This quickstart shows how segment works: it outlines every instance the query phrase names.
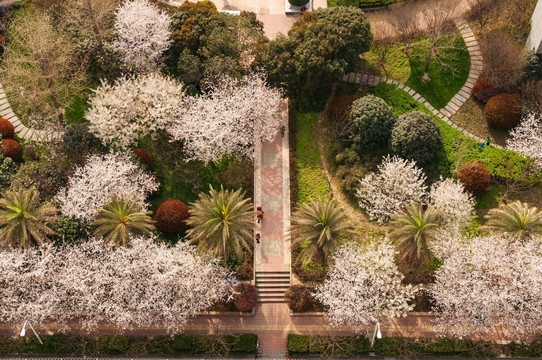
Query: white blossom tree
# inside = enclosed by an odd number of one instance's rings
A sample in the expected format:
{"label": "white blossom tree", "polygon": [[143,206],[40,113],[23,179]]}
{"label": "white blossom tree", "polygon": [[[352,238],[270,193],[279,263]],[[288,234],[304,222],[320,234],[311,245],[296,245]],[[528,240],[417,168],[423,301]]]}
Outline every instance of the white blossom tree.
{"label": "white blossom tree", "polygon": [[463,185],[458,182],[454,182],[451,178],[443,179],[441,177],[440,181],[436,182],[431,186],[429,194],[429,203],[435,208],[439,210],[443,216],[445,222],[449,223],[454,222],[464,227],[472,220],[474,209],[474,200],[471,194],[465,190]]}
{"label": "white blossom tree", "polygon": [[182,242],[172,247],[155,243],[153,238],[136,238],[131,241],[131,248],[120,247],[111,249],[101,241],[93,240],[77,246],[56,247],[51,244],[25,251],[7,250],[0,252],[0,309],[0,321],[8,323],[21,323],[27,320],[35,324],[41,324],[52,321],[63,326],[62,331],[77,323],[89,332],[95,330],[98,324],[113,324],[120,330],[128,330],[138,326],[162,326],[173,332],[179,332],[187,320],[218,301],[231,299],[233,294],[232,285],[225,280],[229,277],[234,286],[237,282],[230,270],[220,265],[217,258],[199,256],[195,247]]}
{"label": "white blossom tree", "polygon": [[403,275],[399,272],[394,261],[395,249],[389,242],[374,242],[364,245],[350,243],[339,248],[332,258],[332,264],[328,270],[327,276],[323,284],[317,287],[314,294],[315,298],[329,308],[327,318],[333,326],[347,325],[353,327],[356,332],[361,332],[366,326],[380,322],[385,322],[394,317],[403,317],[414,308],[410,302],[420,289],[415,286],[402,284]]}
{"label": "white blossom tree", "polygon": [[102,156],[96,155],[90,156],[85,165],[76,169],[73,175],[69,178],[67,187],[60,190],[55,199],[62,205],[59,206],[63,215],[72,216],[91,222],[99,209],[114,196],[127,195],[137,200],[145,212],[146,208],[145,198],[158,188],[158,184],[134,163],[128,155],[122,154],[108,154]]}
{"label": "white blossom tree", "polygon": [[102,81],[102,85],[97,88],[90,104],[90,109],[86,112],[85,117],[90,123],[90,129],[104,144],[123,149],[128,147],[141,136],[164,129],[176,116],[181,111],[183,95],[182,89],[183,85],[177,81],[156,73],[151,73],[146,75],[122,77],[116,80],[114,84],[109,84]]}
{"label": "white blossom tree", "polygon": [[254,144],[258,141],[265,140],[272,141],[277,132],[280,125],[281,111],[285,111],[280,90],[266,86],[264,77],[259,74],[251,74],[240,79],[236,79],[226,76],[218,79],[215,83],[211,84],[208,92],[198,96],[190,97],[184,97],[184,109],[173,122],[168,131],[174,140],[182,141],[184,148],[190,159],[196,159],[208,162],[217,161],[228,155],[245,156],[253,160],[254,152]]}
{"label": "white blossom tree", "polygon": [[436,271],[434,283],[429,286],[428,292],[435,301],[433,308],[436,316],[437,330],[447,336],[465,336],[485,334],[491,332],[507,337],[521,338],[527,334],[542,327],[542,249],[539,241],[534,240],[520,243],[505,235],[480,236],[470,239],[463,239],[456,233],[443,233],[440,248],[436,253],[443,255],[443,265]]}
{"label": "white blossom tree", "polygon": [[427,186],[424,184],[426,177],[421,169],[417,167],[415,161],[405,160],[396,156],[391,157],[388,155],[378,167],[378,171],[363,178],[360,182],[360,186],[356,193],[360,206],[366,210],[370,218],[381,223],[387,222],[396,213],[412,202],[421,202],[424,197]]}
{"label": "white blossom tree", "polygon": [[510,131],[510,136],[506,142],[507,148],[524,154],[533,158],[538,168],[542,168],[542,115],[531,111],[524,115],[519,124]]}
{"label": "white blossom tree", "polygon": [[120,53],[125,64],[128,68],[140,72],[154,71],[158,69],[162,59],[162,55],[170,46],[172,42],[170,25],[171,19],[168,15],[157,8],[146,0],[127,0],[116,10],[116,19],[114,27],[116,33],[116,37],[112,43],[112,47]]}

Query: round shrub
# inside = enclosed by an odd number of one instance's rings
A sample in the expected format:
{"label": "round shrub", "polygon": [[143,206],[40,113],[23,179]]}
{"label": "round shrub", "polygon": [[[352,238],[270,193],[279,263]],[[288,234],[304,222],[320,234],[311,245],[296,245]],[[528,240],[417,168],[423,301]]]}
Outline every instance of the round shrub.
{"label": "round shrub", "polygon": [[422,166],[435,160],[442,145],[442,139],[439,128],[433,120],[431,116],[418,111],[408,113],[404,114],[398,118],[393,129],[390,142],[392,152],[402,158],[416,161],[417,164]]}
{"label": "round shrub", "polygon": [[80,244],[86,241],[90,238],[90,233],[88,225],[86,224],[84,220],[71,216],[60,215],[57,223],[51,224],[51,228],[54,230],[54,234],[50,235],[50,239],[57,245],[69,245]]}
{"label": "round shrub", "polygon": [[151,167],[152,163],[152,158],[149,152],[145,150],[140,148],[137,148],[133,150],[133,155],[137,157],[141,163],[148,166],[149,167]]}
{"label": "round shrub", "polygon": [[509,129],[519,122],[521,118],[522,112],[521,106],[518,100],[514,95],[508,94],[498,94],[489,99],[484,109],[484,115],[489,125],[500,128]]}
{"label": "round shrub", "polygon": [[355,140],[364,150],[372,150],[378,147],[383,147],[387,145],[395,123],[396,123],[396,118],[392,110],[383,99],[372,95],[368,95],[357,100],[352,104],[350,118],[353,123],[355,130]]}
{"label": "round shrub", "polygon": [[0,150],[4,156],[9,157],[15,160],[19,160],[21,157],[21,147],[19,143],[15,140],[11,139],[3,139],[0,145]]}
{"label": "round shrub", "polygon": [[233,300],[235,306],[239,311],[243,311],[245,312],[250,311],[256,306],[258,299],[258,295],[257,290],[255,286],[249,283],[244,282],[235,288],[236,293]]}
{"label": "round shrub", "polygon": [[289,3],[294,6],[301,6],[305,5],[310,1],[306,0],[288,0]]}
{"label": "round shrub", "polygon": [[314,289],[301,285],[292,285],[286,290],[285,295],[285,301],[288,305],[291,311],[296,312],[301,312],[314,311],[317,304],[316,300],[310,292]]}
{"label": "round shrub", "polygon": [[15,129],[13,125],[9,120],[2,118],[0,118],[0,135],[1,133],[3,139],[13,139],[13,138],[15,134]]}
{"label": "round shrub", "polygon": [[41,197],[45,200],[50,200],[56,196],[60,188],[66,186],[70,173],[71,164],[67,159],[60,154],[56,156],[44,159],[38,162],[24,162],[19,168],[16,174],[12,177],[10,186],[11,190],[15,190],[19,188],[26,188],[35,187],[39,192]]}
{"label": "round shrub", "polygon": [[178,233],[182,231],[187,226],[185,221],[189,216],[189,210],[186,204],[185,204],[179,200],[170,199],[165,201],[161,203],[156,212],[155,216],[155,220],[159,228],[163,231],[169,233]]}
{"label": "round shrub", "polygon": [[24,153],[25,155],[30,161],[37,160],[38,157],[38,153],[35,147],[36,146],[29,145],[24,148]]}
{"label": "round shrub", "polygon": [[458,179],[464,186],[466,190],[476,195],[483,193],[489,186],[491,182],[491,176],[488,170],[481,164],[475,161],[471,161],[466,163],[459,169],[458,174]]}
{"label": "round shrub", "polygon": [[89,128],[87,124],[72,124],[67,127],[67,129],[63,135],[62,149],[65,154],[70,157],[71,160],[77,164],[83,163],[87,156],[96,153],[101,154],[105,153],[107,149],[97,137],[89,131]]}

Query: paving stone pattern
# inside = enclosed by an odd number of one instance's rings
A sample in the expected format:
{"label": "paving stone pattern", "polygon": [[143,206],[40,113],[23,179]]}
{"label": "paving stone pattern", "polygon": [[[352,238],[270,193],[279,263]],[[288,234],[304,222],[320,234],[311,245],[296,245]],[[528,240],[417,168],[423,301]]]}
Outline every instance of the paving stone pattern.
{"label": "paving stone pattern", "polygon": [[[453,122],[450,119],[470,97],[470,93],[482,70],[483,65],[483,61],[479,46],[473,33],[467,23],[463,20],[457,20],[456,23],[467,46],[471,60],[471,65],[469,75],[464,85],[449,102],[445,107],[439,110],[434,108],[428,101],[415,91],[407,86],[396,81],[377,76],[357,73],[350,73],[344,76],[342,81],[358,83],[361,85],[377,86],[380,82],[385,82],[395,84],[398,88],[402,89],[412,95],[414,99],[426,106],[430,111],[455,129],[459,130],[465,135],[473,138],[480,142],[485,142],[485,139],[480,138],[470,133]],[[501,149],[502,146],[495,144],[491,145]]]}
{"label": "paving stone pattern", "polygon": [[59,139],[63,136],[61,132],[53,131],[35,130],[27,127],[20,121],[11,108],[3,88],[0,83],[0,117],[4,118],[8,120],[14,125],[17,136],[28,141],[43,142],[47,142],[55,139]]}

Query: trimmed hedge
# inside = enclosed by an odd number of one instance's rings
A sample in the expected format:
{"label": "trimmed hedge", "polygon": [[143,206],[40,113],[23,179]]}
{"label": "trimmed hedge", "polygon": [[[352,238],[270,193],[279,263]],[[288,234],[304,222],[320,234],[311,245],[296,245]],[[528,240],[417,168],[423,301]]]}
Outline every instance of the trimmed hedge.
{"label": "trimmed hedge", "polygon": [[484,115],[489,125],[500,128],[506,129],[510,129],[520,121],[522,114],[522,110],[521,105],[515,95],[503,93],[505,94],[499,94],[492,97],[488,100],[484,110]]}
{"label": "trimmed hedge", "polygon": [[248,312],[252,310],[256,306],[258,299],[258,295],[256,287],[250,283],[244,282],[237,286],[236,289],[237,294],[235,294],[233,299],[235,307],[240,311]]}
{"label": "trimmed hedge", "polygon": [[184,333],[171,336],[157,336],[150,338],[139,336],[113,335],[95,337],[79,336],[66,334],[40,335],[44,345],[40,344],[35,336],[21,337],[0,337],[0,355],[43,354],[68,355],[148,355],[193,354],[217,354],[221,355],[234,354],[257,354],[257,335],[251,333],[228,335],[197,335]]}
{"label": "trimmed hedge", "polygon": [[306,5],[309,1],[310,0],[288,0],[289,3],[294,6],[302,6]]}
{"label": "trimmed hedge", "polygon": [[133,150],[133,155],[138,158],[141,163],[149,167],[153,166],[152,165],[152,157],[148,151],[144,149],[138,148],[137,148]]}
{"label": "trimmed hedge", "polygon": [[491,175],[485,166],[475,161],[471,161],[462,165],[458,172],[457,176],[459,181],[463,184],[466,190],[476,195],[480,195],[490,186],[491,182]]}
{"label": "trimmed hedge", "polygon": [[[2,137],[2,139],[13,139],[15,134],[15,129],[12,123],[8,120],[0,117],[0,133]],[[0,45],[1,47],[1,43],[0,41]]]}
{"label": "trimmed hedge", "polygon": [[158,227],[163,231],[169,233],[178,233],[184,230],[186,226],[185,220],[189,217],[189,209],[187,205],[180,200],[170,199],[161,203],[158,208],[155,215],[155,220]]}
{"label": "trimmed hedge", "polygon": [[9,157],[13,159],[14,160],[20,160],[21,158],[21,147],[19,143],[15,140],[13,139],[3,139],[1,143],[0,144],[0,151],[5,157]]}
{"label": "trimmed hedge", "polygon": [[[542,340],[535,340],[531,342],[512,342],[508,344],[502,345],[492,341],[443,338],[415,338],[393,337],[384,337],[380,339],[375,339],[374,351],[375,355],[388,356],[455,356],[468,357],[491,358],[498,357],[501,353],[510,357],[542,357]],[[339,336],[335,337],[316,335],[288,334],[288,348],[289,355],[307,354],[344,355],[364,355],[370,352],[370,340],[365,336]]]}
{"label": "trimmed hedge", "polygon": [[311,335],[289,334],[288,337],[287,350],[290,355],[308,354],[333,355],[346,355],[350,356],[361,355],[367,355],[370,350],[370,344],[369,339],[365,336],[341,336]]}

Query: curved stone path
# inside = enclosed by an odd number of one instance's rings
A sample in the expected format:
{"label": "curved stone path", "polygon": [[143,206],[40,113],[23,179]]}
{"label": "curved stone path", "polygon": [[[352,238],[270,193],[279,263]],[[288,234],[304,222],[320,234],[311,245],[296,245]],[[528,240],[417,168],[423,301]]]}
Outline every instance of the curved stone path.
{"label": "curved stone path", "polygon": [[[393,80],[377,76],[358,73],[350,73],[344,76],[342,80],[346,82],[353,82],[362,85],[366,84],[372,86],[376,86],[381,82],[385,82],[394,84],[399,88],[409,93],[416,100],[428,108],[432,113],[440,118],[454,128],[460,131],[465,135],[475,139],[479,142],[484,142],[486,140],[472,134],[454,123],[449,119],[458,112],[460,108],[467,100],[471,96],[470,93],[482,70],[483,64],[483,59],[476,39],[468,24],[463,20],[457,20],[456,24],[467,46],[471,60],[471,63],[469,75],[464,85],[448,103],[444,108],[440,109],[435,108],[423,97],[414,90],[403,84]],[[495,144],[491,145],[501,149],[502,146]]]}
{"label": "curved stone path", "polygon": [[46,142],[59,139],[62,137],[62,133],[55,131],[35,130],[27,127],[20,121],[11,108],[6,95],[3,88],[0,83],[0,117],[4,118],[8,120],[14,125],[17,136],[27,141],[42,142]]}

